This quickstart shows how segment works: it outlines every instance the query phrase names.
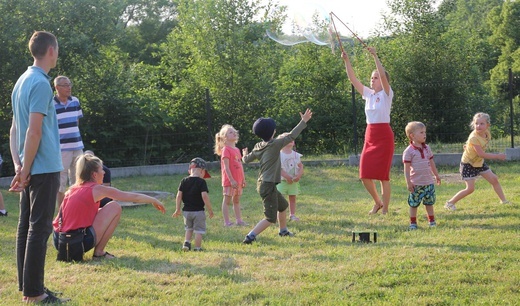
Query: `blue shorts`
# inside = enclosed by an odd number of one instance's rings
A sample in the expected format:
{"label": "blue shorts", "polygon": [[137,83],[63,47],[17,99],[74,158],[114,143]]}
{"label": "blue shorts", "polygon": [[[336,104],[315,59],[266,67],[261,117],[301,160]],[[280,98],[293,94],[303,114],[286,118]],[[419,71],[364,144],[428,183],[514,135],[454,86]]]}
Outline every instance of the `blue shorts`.
{"label": "blue shorts", "polygon": [[434,184],[430,184],[430,185],[419,186],[415,186],[414,188],[414,192],[410,193],[409,197],[408,198],[408,203],[410,207],[418,207],[421,203],[422,201],[423,205],[432,205],[435,203],[436,199],[435,188]]}
{"label": "blue shorts", "polygon": [[467,163],[461,163],[460,166],[459,171],[461,175],[462,180],[472,180],[477,178],[481,173],[485,173],[492,170],[490,170],[490,169],[484,161],[482,167],[473,167],[471,164]]}
{"label": "blue shorts", "polygon": [[206,216],[205,211],[183,211],[183,214],[185,226],[185,230],[188,231],[193,231],[194,233],[201,234],[205,234],[206,232]]}
{"label": "blue shorts", "polygon": [[[96,235],[94,230],[92,226],[91,226],[87,228],[86,227],[85,235],[83,239],[83,242],[84,252],[88,252],[90,250],[94,248],[96,241]],[[53,234],[53,242],[56,249],[58,250],[58,232],[54,231]]]}

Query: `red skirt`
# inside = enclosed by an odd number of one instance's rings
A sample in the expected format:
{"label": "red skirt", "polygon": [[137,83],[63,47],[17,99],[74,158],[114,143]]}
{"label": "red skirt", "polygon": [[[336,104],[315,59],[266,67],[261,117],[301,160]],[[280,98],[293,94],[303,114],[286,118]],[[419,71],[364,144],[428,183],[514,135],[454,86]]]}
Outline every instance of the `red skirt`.
{"label": "red skirt", "polygon": [[389,124],[387,123],[379,123],[377,124],[368,124],[365,133],[365,137],[363,149],[361,155],[359,173],[361,179],[372,179],[384,181],[390,181],[390,172],[394,151],[394,134]]}

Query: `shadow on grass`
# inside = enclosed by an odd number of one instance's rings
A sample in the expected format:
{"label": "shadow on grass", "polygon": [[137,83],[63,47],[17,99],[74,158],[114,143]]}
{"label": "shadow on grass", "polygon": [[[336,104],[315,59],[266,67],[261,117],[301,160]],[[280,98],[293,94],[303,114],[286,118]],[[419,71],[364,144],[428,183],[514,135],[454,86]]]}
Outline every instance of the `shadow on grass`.
{"label": "shadow on grass", "polygon": [[141,256],[130,256],[124,255],[116,259],[108,260],[88,260],[77,264],[83,264],[91,266],[98,266],[107,265],[111,268],[117,268],[118,270],[125,269],[149,273],[174,274],[184,277],[190,277],[200,275],[221,279],[226,279],[231,282],[236,283],[241,283],[253,281],[251,276],[236,271],[239,267],[237,260],[230,256],[224,256],[219,259],[221,261],[216,265],[209,262],[204,265],[196,265],[190,264],[189,256],[203,256],[204,252],[197,253],[193,252],[186,252],[186,256],[177,257],[173,260],[169,259],[162,259],[144,258]]}

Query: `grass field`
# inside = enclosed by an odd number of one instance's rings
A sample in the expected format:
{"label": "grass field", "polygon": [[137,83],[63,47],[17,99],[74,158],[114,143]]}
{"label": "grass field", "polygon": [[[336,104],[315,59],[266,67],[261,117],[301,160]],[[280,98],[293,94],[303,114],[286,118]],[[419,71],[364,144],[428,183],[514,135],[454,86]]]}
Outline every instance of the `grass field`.
{"label": "grass field", "polygon": [[[208,221],[208,232],[203,241],[204,252],[181,252],[184,233],[182,219],[173,219],[174,199],[166,201],[167,215],[162,215],[150,205],[124,209],[120,224],[107,248],[118,259],[102,261],[91,261],[92,251],[87,254],[85,263],[71,264],[56,261],[56,252],[49,240],[46,267],[45,285],[71,299],[70,305],[518,305],[520,294],[520,198],[520,162],[490,163],[490,167],[497,173],[508,198],[514,204],[502,205],[487,182],[481,179],[477,183],[476,192],[457,204],[458,211],[450,212],[443,210],[443,203],[465,185],[460,181],[452,180],[457,168],[439,168],[441,175],[449,179],[437,188],[436,218],[438,227],[430,229],[424,216],[424,208],[420,206],[419,231],[407,231],[408,219],[407,193],[401,168],[392,168],[392,198],[389,215],[367,216],[372,204],[357,176],[357,167],[307,167],[301,184],[303,193],[298,197],[298,215],[302,221],[289,223],[290,230],[296,233],[295,237],[278,237],[277,228],[273,226],[260,235],[254,245],[243,245],[241,241],[255,223],[262,218],[261,202],[255,190],[256,169],[246,170],[248,184],[242,200],[243,217],[252,226],[226,228],[222,226],[220,174],[213,172],[213,178],[208,180],[215,217]],[[16,195],[2,191],[10,217],[0,219],[0,305],[19,305],[22,295],[17,290],[16,265],[14,250],[18,208]],[[182,176],[119,178],[113,184],[123,190],[156,190],[174,192]],[[372,230],[378,232],[378,243],[351,243],[352,230]]]}

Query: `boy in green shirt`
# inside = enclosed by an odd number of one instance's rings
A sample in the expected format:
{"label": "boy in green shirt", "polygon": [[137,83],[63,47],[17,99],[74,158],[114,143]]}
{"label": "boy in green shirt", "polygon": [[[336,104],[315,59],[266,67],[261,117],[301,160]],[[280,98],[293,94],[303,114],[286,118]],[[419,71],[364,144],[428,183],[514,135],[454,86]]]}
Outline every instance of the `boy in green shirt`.
{"label": "boy in green shirt", "polygon": [[276,129],[276,122],[271,118],[260,118],[256,120],[253,126],[253,133],[264,140],[257,143],[250,154],[247,148],[243,148],[243,163],[249,163],[255,160],[259,160],[260,164],[260,172],[257,184],[257,190],[261,197],[264,207],[264,212],[265,218],[258,222],[257,224],[246,236],[243,242],[245,244],[252,244],[258,234],[259,234],[271,225],[276,223],[278,214],[279,230],[279,236],[295,236],[287,229],[286,210],[289,204],[283,196],[276,188],[276,184],[280,183],[281,177],[281,173],[280,150],[298,136],[307,125],[306,124],[312,117],[311,109],[307,109],[304,114],[300,113],[301,120],[286,137],[273,139]]}

